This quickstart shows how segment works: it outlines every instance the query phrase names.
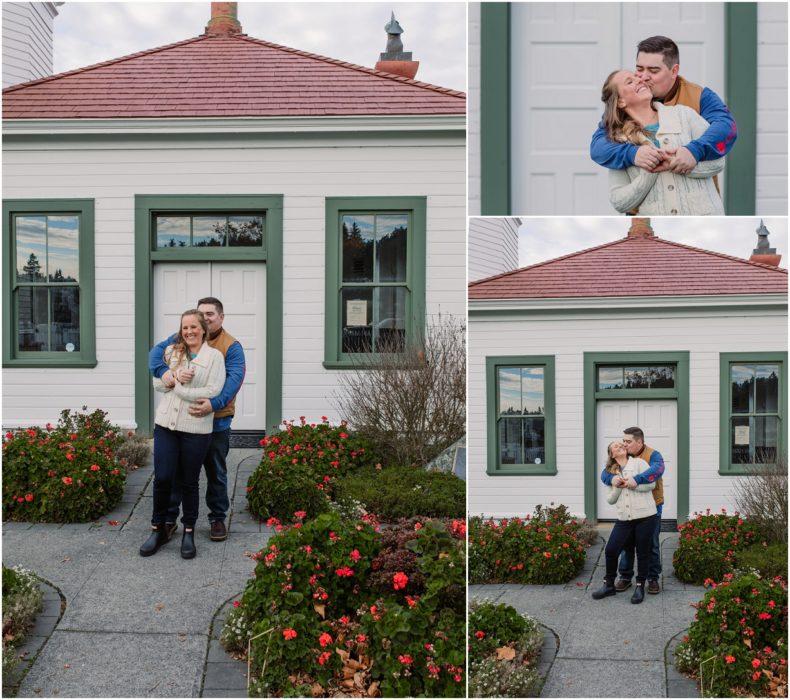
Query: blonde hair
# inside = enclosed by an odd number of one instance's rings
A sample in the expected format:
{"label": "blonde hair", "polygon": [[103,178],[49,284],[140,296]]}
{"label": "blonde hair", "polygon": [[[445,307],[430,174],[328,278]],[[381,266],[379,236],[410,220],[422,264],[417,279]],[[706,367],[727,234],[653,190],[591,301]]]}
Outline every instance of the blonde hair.
{"label": "blonde hair", "polygon": [[178,332],[176,340],[173,346],[172,357],[178,358],[179,365],[187,355],[188,349],[187,343],[183,336],[182,331],[183,319],[187,316],[195,316],[198,320],[203,330],[204,334],[203,340],[205,341],[208,336],[208,327],[203,313],[196,309],[190,309],[181,314]]}
{"label": "blonde hair", "polygon": [[612,71],[605,81],[602,90],[601,99],[605,106],[603,118],[604,128],[610,141],[629,142],[639,146],[650,142],[642,126],[635,120],[622,108],[618,106],[619,94],[613,79],[622,69]]}
{"label": "blonde hair", "polygon": [[619,441],[612,441],[607,447],[607,451],[608,457],[607,462],[605,468],[609,473],[615,474],[620,472],[621,468],[619,464],[613,456],[611,448],[613,444],[617,443]]}

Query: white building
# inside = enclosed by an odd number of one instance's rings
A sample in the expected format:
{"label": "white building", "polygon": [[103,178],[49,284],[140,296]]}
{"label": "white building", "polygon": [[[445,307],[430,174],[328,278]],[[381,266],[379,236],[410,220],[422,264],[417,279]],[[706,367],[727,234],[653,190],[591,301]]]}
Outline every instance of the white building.
{"label": "white building", "polygon": [[593,520],[615,518],[599,479],[609,441],[621,436],[624,428],[638,425],[645,431],[646,443],[660,451],[666,463],[664,519],[684,521],[694,511],[730,507],[733,481],[746,473],[750,464],[766,463],[787,450],[787,271],[777,267],[779,257],[759,247],[750,261],[670,242],[655,235],[646,221],[638,218],[625,238],[469,285],[469,367],[468,468],[469,513],[501,517],[529,514],[537,504],[564,503],[574,513]]}
{"label": "white building", "polygon": [[2,68],[3,87],[33,80],[49,75],[53,72],[53,22],[58,13],[58,8],[64,2],[2,2],[2,37],[3,53]]}
{"label": "white building", "polygon": [[492,217],[490,218],[470,218],[468,236],[468,280],[473,281],[512,270],[518,267],[519,257],[518,231],[521,224],[521,218]]}
{"label": "white building", "polygon": [[55,419],[62,408],[101,407],[117,424],[151,430],[153,399],[146,358],[151,345],[176,330],[179,314],[207,294],[219,297],[226,306],[225,326],[244,346],[248,369],[233,428],[260,432],[287,417],[338,418],[333,407],[340,373],[361,357],[363,344],[415,335],[427,316],[465,314],[465,96],[461,93],[244,36],[235,16],[214,16],[204,35],[4,91],[4,223],[3,420],[5,425],[41,424]]}

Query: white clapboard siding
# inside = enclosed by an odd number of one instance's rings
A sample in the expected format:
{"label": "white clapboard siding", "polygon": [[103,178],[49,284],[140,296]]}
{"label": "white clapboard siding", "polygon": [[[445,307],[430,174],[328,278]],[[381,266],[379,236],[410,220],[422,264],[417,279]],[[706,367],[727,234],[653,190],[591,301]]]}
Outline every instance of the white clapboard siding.
{"label": "white clapboard siding", "polygon": [[[690,512],[731,506],[732,485],[738,477],[719,477],[719,352],[778,351],[787,349],[787,314],[782,312],[728,312],[711,309],[692,312],[649,312],[617,315],[615,320],[606,314],[523,317],[516,319],[471,317],[469,335],[468,481],[469,513],[505,517],[529,514],[537,504],[563,503],[575,514],[584,515],[584,475],[583,352],[632,351],[688,351],[690,355]],[[555,355],[557,476],[486,476],[487,425],[486,414],[485,357],[504,355]]]}
{"label": "white clapboard siding", "polygon": [[480,91],[481,83],[480,77],[481,61],[481,4],[477,2],[468,3],[468,45],[467,52],[468,60],[467,95],[468,115],[467,120],[468,142],[468,170],[469,176],[468,193],[469,207],[468,212],[471,217],[481,214],[481,147],[480,124],[481,95]]}
{"label": "white clapboard siding", "polygon": [[469,218],[468,251],[469,282],[503,273],[519,267],[518,230],[522,221],[517,218],[497,217]]}
{"label": "white clapboard siding", "polygon": [[3,87],[33,80],[53,73],[53,20],[58,13],[55,2],[2,2]]}
{"label": "white clapboard siding", "polygon": [[[98,366],[94,369],[4,369],[3,418],[4,425],[51,421],[62,408],[99,407],[110,410],[110,420],[126,426],[134,426],[134,194],[283,194],[284,277],[283,410],[284,417],[338,418],[331,397],[337,392],[339,373],[322,367],[324,342],[325,198],[335,196],[427,196],[427,313],[465,315],[465,210],[466,160],[463,135],[454,138],[411,135],[400,140],[363,138],[301,140],[293,137],[257,142],[230,139],[193,146],[178,142],[164,145],[146,141],[72,146],[64,143],[30,146],[4,145],[3,198],[94,198],[96,210],[96,334]],[[42,389],[32,393],[31,385]]]}
{"label": "white clapboard siding", "polygon": [[760,215],[788,215],[788,182],[787,175],[788,153],[788,84],[787,3],[758,3],[757,94],[756,213]]}

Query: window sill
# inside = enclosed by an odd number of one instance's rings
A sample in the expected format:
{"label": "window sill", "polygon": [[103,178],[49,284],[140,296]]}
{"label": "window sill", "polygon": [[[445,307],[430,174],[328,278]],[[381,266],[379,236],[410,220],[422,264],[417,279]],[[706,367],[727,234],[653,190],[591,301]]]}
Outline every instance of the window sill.
{"label": "window sill", "polygon": [[81,359],[72,361],[63,361],[48,359],[26,359],[22,360],[18,359],[3,361],[3,368],[51,368],[55,369],[76,368],[94,368],[98,365],[96,360]]}
{"label": "window sill", "polygon": [[486,472],[488,476],[496,477],[503,476],[554,476],[558,473],[556,467],[544,465],[524,465],[505,468],[501,467],[493,470],[489,468]]}
{"label": "window sill", "polygon": [[325,369],[336,370],[370,369],[377,367],[371,362],[362,360],[358,361],[350,361],[330,360],[328,361],[323,361],[322,365]]}
{"label": "window sill", "polygon": [[719,468],[718,475],[723,476],[749,476],[760,475],[763,471],[774,467],[775,465],[770,464],[768,465],[759,465],[733,466],[725,468]]}

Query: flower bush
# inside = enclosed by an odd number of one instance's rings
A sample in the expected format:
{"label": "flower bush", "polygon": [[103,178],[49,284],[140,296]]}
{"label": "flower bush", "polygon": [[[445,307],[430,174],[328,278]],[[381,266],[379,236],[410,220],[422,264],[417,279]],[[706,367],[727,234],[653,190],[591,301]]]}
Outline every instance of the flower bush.
{"label": "flower bush", "polygon": [[727,515],[726,510],[722,509],[721,513],[711,514],[709,508],[705,514],[695,513],[695,517],[678,526],[679,536],[679,546],[673,557],[674,574],[682,581],[699,585],[707,579],[721,581],[725,573],[731,573],[736,565],[738,552],[747,548],[760,540],[760,534],[755,526],[737,514]]}
{"label": "flower bush", "polygon": [[42,522],[83,522],[95,519],[113,509],[121,499],[125,487],[126,470],[117,463],[116,450],[122,440],[117,429],[107,421],[105,412],[96,410],[89,414],[63,410],[57,426],[35,427],[10,431],[5,434],[3,445],[3,519]]}
{"label": "flower bush", "polygon": [[537,622],[528,616],[520,614],[510,606],[488,602],[476,603],[469,605],[468,642],[470,669],[469,692],[472,697],[537,697],[544,682],[534,667],[542,650],[543,634]]}
{"label": "flower bush", "polygon": [[263,451],[262,461],[249,478],[247,486],[249,508],[252,513],[263,519],[275,517],[285,522],[291,522],[293,512],[304,511],[309,518],[327,511],[337,478],[366,464],[370,457],[367,444],[350,433],[344,423],[339,426],[331,426],[326,419],[320,424],[307,424],[303,416],[298,424],[286,420],[284,431],[260,441]]}
{"label": "flower bush", "polygon": [[2,566],[2,636],[2,664],[3,686],[14,685],[11,675],[19,663],[15,650],[24,640],[26,634],[41,609],[43,596],[35,576],[30,572],[20,567],[10,568]]}
{"label": "flower bush", "polygon": [[469,569],[470,583],[501,583],[546,584],[564,583],[574,578],[582,568],[586,557],[585,547],[580,543],[579,536],[583,526],[571,517],[564,505],[546,508],[538,505],[534,514],[521,518],[502,519],[498,521],[476,517],[470,519],[469,546]]}
{"label": "flower bush", "polygon": [[363,503],[368,511],[376,514],[380,520],[391,521],[412,516],[461,518],[465,515],[466,492],[465,483],[453,474],[440,472],[430,472],[418,467],[388,467],[381,469],[370,467],[350,473],[338,480],[335,486],[335,499],[340,502],[349,499]]}
{"label": "flower bush", "polygon": [[754,574],[735,575],[723,574],[723,580],[720,584],[709,579],[705,584],[711,587],[701,602],[695,605],[697,612],[688,634],[677,648],[675,654],[679,669],[698,677],[705,695],[716,697],[747,695],[754,697],[775,696],[777,688],[783,688],[786,697],[787,665],[787,585],[783,579],[764,579]]}

